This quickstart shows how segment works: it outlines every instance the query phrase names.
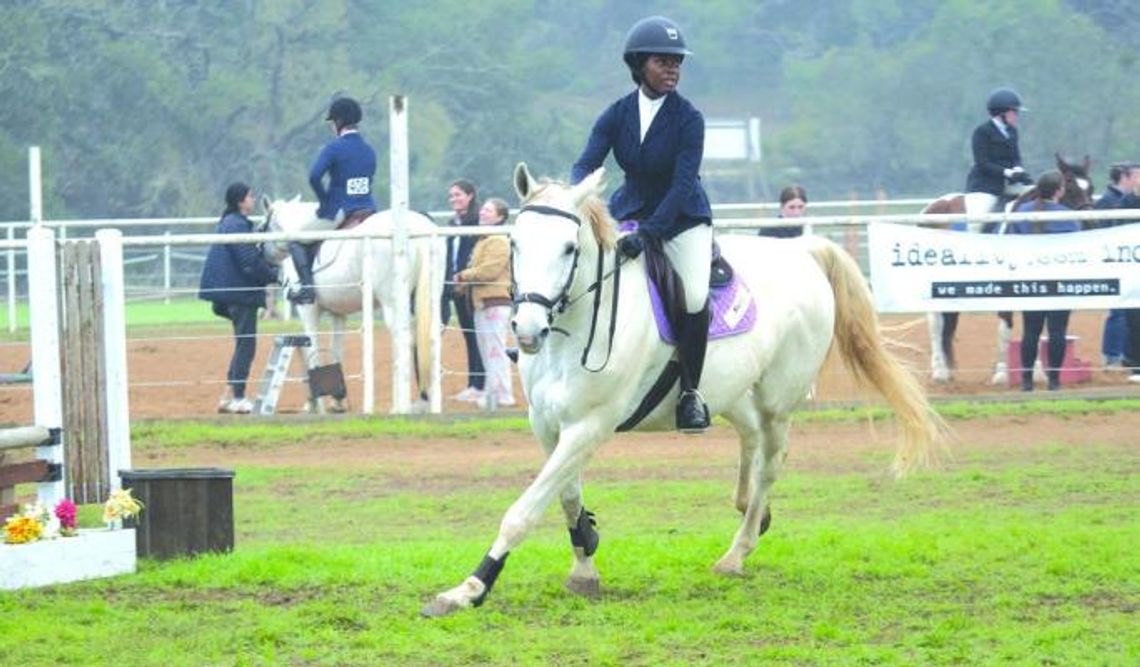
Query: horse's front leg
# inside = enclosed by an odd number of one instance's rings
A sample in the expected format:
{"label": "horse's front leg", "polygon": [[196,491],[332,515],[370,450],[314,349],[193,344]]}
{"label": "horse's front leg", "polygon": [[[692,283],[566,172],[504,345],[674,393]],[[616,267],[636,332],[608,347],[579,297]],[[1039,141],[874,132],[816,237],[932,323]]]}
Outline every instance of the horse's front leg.
{"label": "horse's front leg", "polygon": [[1011,312],[999,312],[996,334],[997,356],[994,366],[994,372],[990,381],[991,385],[1000,386],[1008,383],[1008,366],[1007,362],[1009,346],[1012,336],[1013,320]]}
{"label": "horse's front leg", "polygon": [[927,313],[927,319],[931,356],[931,376],[933,381],[939,383],[950,382],[951,374],[944,350],[943,341],[944,318],[942,313],[938,312]]}
{"label": "horse's front leg", "polygon": [[[579,425],[561,431],[557,443],[536,479],[509,509],[502,520],[497,538],[477,569],[459,585],[436,596],[434,600],[421,610],[421,614],[428,617],[443,616],[468,607],[481,605],[496,581],[510,551],[520,544],[537,523],[545,510],[557,495],[568,497],[572,506],[577,492],[577,505],[581,513],[580,489],[576,492],[567,492],[567,487],[576,483],[583,468],[604,437],[602,428]],[[590,557],[583,576],[587,577],[593,568],[592,557],[583,555],[582,561]]]}

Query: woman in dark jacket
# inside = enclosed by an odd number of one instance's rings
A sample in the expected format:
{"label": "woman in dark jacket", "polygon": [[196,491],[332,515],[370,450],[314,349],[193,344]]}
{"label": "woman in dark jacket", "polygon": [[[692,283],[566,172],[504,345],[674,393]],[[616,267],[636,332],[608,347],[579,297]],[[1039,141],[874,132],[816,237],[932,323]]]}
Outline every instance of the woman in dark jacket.
{"label": "woman in dark jacket", "polygon": [[[265,286],[277,280],[277,268],[264,259],[254,243],[215,244],[210,247],[201,277],[199,298],[212,302],[214,313],[232,321],[235,344],[227,375],[231,396],[223,398],[218,407],[219,412],[245,414],[252,412],[252,402],[245,398],[246,383],[256,350],[256,330],[258,311],[265,303],[266,295]],[[240,234],[253,232],[253,225],[247,216],[254,210],[255,200],[251,188],[243,183],[234,183],[228,187],[225,196],[226,208],[215,231],[219,234]]]}
{"label": "woman in dark jacket", "polygon": [[701,433],[710,425],[707,405],[698,390],[705,356],[709,318],[707,302],[712,242],[711,209],[699,176],[703,154],[705,126],[703,115],[676,91],[684,58],[690,54],[679,26],[666,17],[654,16],[639,20],[627,34],[623,58],[637,89],[610,105],[597,120],[582,154],[572,168],[572,182],[577,183],[601,166],[611,151],[624,174],[624,182],[609,201],[610,214],[620,221],[637,220],[637,232],[620,237],[617,249],[628,258],[636,258],[646,246],[659,248],[680,278],[684,293],[684,312],[673,325],[677,334],[681,392],[676,409],[676,428],[685,433]]}
{"label": "woman in dark jacket", "polygon": [[[455,400],[478,403],[482,399],[485,385],[485,371],[479,349],[475,330],[474,307],[468,292],[454,289],[455,275],[468,267],[473,249],[478,238],[470,236],[449,236],[447,244],[447,261],[443,302],[441,309],[443,323],[450,320],[450,303],[454,303],[457,317],[466,348],[468,376],[466,388],[451,398]],[[480,205],[474,184],[464,179],[458,179],[448,189],[448,199],[454,215],[448,224],[454,226],[478,226]]]}
{"label": "woman in dark jacket", "polygon": [[[1060,386],[1060,371],[1065,353],[1067,327],[1071,311],[1023,311],[1023,335],[1020,352],[1022,373],[1021,386],[1023,391],[1033,391],[1033,369],[1038,353],[1038,342],[1043,326],[1048,330],[1048,358],[1047,373],[1049,390],[1058,390]],[[1058,202],[1064,194],[1064,176],[1058,171],[1051,171],[1042,175],[1037,181],[1035,198],[1018,206],[1017,212],[1064,211],[1072,210]],[[1080,231],[1080,223],[1070,220],[1040,223],[1022,222],[1011,223],[1007,229],[1007,234],[1053,233],[1064,233]]]}

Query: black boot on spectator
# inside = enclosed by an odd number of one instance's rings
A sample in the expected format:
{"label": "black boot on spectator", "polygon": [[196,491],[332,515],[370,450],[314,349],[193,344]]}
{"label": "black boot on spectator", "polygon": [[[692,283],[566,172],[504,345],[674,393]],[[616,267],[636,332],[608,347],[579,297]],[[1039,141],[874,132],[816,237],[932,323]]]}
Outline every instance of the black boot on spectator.
{"label": "black boot on spectator", "polygon": [[1025,392],[1032,392],[1034,388],[1033,370],[1023,370],[1021,378],[1021,390]]}
{"label": "black boot on spectator", "polygon": [[1047,371],[1048,387],[1048,391],[1057,391],[1061,389],[1060,372],[1058,369],[1051,369]]}

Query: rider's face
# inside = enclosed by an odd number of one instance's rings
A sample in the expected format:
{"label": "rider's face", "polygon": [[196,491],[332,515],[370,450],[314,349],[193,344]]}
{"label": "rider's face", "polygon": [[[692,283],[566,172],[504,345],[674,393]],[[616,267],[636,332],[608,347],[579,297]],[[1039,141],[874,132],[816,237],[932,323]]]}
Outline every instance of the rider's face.
{"label": "rider's face", "polygon": [[453,186],[449,188],[448,195],[449,204],[454,212],[458,214],[466,213],[474,194],[469,194],[457,186]]}
{"label": "rider's face", "polygon": [[646,61],[641,70],[642,81],[652,90],[645,90],[647,95],[656,94],[664,95],[675,90],[679,81],[681,70],[682,56],[667,54],[653,54]]}
{"label": "rider's face", "polygon": [[781,217],[790,218],[802,217],[804,215],[806,206],[805,202],[797,197],[790,200],[781,205]]}
{"label": "rider's face", "polygon": [[1007,126],[1016,127],[1019,120],[1019,111],[1011,109],[1003,113],[1002,116],[1003,121]]}

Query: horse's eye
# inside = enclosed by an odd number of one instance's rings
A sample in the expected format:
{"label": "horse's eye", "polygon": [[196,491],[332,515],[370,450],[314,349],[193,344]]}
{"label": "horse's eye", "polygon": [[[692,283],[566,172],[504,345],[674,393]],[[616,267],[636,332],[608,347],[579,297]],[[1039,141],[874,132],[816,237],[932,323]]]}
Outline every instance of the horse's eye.
{"label": "horse's eye", "polygon": [[574,250],[574,245],[571,243],[567,243],[565,247],[563,252],[564,256],[569,256],[573,254]]}

